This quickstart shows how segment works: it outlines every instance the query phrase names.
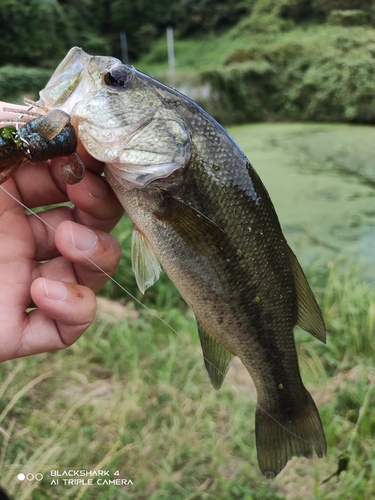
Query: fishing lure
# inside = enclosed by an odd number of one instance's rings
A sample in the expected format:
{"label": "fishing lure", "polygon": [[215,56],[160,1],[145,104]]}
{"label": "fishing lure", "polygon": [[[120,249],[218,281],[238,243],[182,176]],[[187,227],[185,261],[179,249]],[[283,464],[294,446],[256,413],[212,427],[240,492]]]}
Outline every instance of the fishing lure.
{"label": "fishing lure", "polygon": [[44,161],[58,157],[67,156],[67,161],[61,168],[61,174],[64,181],[68,184],[75,184],[83,178],[85,171],[84,166],[76,151],[78,141],[74,127],[70,124],[70,116],[63,111],[56,109],[25,122],[17,119],[11,123],[21,123],[22,127],[16,128],[13,124],[0,128],[0,184],[11,178],[20,167],[28,162],[34,163],[40,161]]}

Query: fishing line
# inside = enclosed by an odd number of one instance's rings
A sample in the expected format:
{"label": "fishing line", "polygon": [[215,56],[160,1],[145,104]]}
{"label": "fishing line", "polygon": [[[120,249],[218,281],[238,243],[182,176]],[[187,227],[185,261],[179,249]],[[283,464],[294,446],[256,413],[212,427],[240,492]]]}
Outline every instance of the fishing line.
{"label": "fishing line", "polygon": [[[184,337],[153,310],[149,308],[127,290],[114,278],[93,261],[84,253],[78,250],[84,258],[88,261],[124,292],[135,302],[145,309],[150,315],[158,320],[186,343],[186,345],[194,351],[221,374],[224,376],[229,383],[239,391],[239,393],[247,398],[267,415],[289,434],[302,441],[308,443],[306,440],[294,433],[283,425],[274,417],[258,404],[256,400],[246,393],[232,380],[228,376],[222,372]],[[10,113],[19,114],[19,118],[0,119],[0,123],[12,123],[17,126],[23,124],[33,118],[41,116],[40,107],[36,105],[33,101],[28,101],[29,108],[21,112],[17,109],[4,107],[3,110]],[[38,219],[49,228],[52,232],[56,233],[56,229],[35,212],[14,196],[1,185],[0,188],[11,198],[19,204],[32,215]],[[33,112],[30,110],[36,107],[39,112]]]}
{"label": "fishing line", "polygon": [[[204,357],[203,353],[202,353],[174,328],[169,324],[159,315],[154,310],[149,308],[126,289],[114,278],[108,274],[108,273],[92,260],[83,252],[76,249],[87,261],[105,275],[110,280],[124,292],[134,301],[142,307],[152,316],[158,320],[186,343],[186,345],[194,351],[224,376],[229,383],[234,387],[244,396],[250,399],[252,403],[253,403],[273,420],[282,428],[290,434],[304,442],[308,443],[308,442],[287,428],[258,404],[256,400],[246,393],[231,379],[219,370],[216,367],[211,361]],[[57,230],[47,222],[37,213],[28,207],[3,187],[1,184],[0,187],[3,191],[32,215],[34,216],[47,226],[54,234]]]}
{"label": "fishing line", "polygon": [[[184,337],[153,310],[149,308],[127,290],[114,278],[93,261],[84,253],[78,250],[84,258],[88,261],[124,292],[135,302],[141,306],[152,316],[158,320],[186,343],[186,345],[194,351],[221,374],[234,387],[244,396],[250,399],[252,403],[256,406],[288,433],[291,435],[308,444],[308,442],[284,426],[274,417],[258,404],[257,401],[247,394],[232,380],[228,376],[222,372]],[[32,118],[38,117],[48,110],[40,106],[35,102],[29,99],[25,99],[25,103],[30,107],[21,111],[18,109],[6,107],[2,108],[6,112],[13,113],[19,115],[18,119],[12,119],[15,124],[22,124],[28,121]],[[36,217],[50,229],[55,233],[56,229],[47,222],[35,212],[24,204],[9,192],[0,184],[1,189],[5,192],[15,201],[19,204],[32,215]],[[0,120],[0,123],[13,121],[11,118]],[[37,108],[37,112],[30,111]]]}

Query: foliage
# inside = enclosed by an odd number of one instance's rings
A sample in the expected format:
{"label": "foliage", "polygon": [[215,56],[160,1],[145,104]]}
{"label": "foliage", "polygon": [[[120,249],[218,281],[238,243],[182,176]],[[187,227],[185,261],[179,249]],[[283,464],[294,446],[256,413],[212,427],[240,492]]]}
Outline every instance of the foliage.
{"label": "foliage", "polygon": [[373,11],[375,5],[374,0],[257,0],[251,13],[255,17],[260,14],[265,13],[292,19],[296,22],[303,22],[309,19],[315,21],[329,16],[332,11],[339,10],[343,11],[352,9],[356,10]]}
{"label": "foliage", "polygon": [[323,11],[327,16],[331,12],[335,10],[346,10],[355,9],[372,10],[374,7],[374,0],[312,0],[312,4],[314,8]]}
{"label": "foliage", "polygon": [[38,93],[45,85],[51,75],[51,71],[45,69],[19,66],[15,66],[10,64],[0,67],[0,95],[2,100],[9,101],[18,101],[22,104],[22,98],[25,92],[34,99],[38,97]]}
{"label": "foliage", "polygon": [[134,2],[127,0],[113,0],[110,11],[111,28],[118,32],[123,31],[127,33],[128,44],[131,59],[137,58],[143,52],[147,51],[157,36],[164,32],[165,28],[171,21],[171,15],[173,4],[167,0],[163,0],[156,2],[152,2],[145,0]]}
{"label": "foliage", "polygon": [[331,48],[325,53],[316,51],[313,61],[306,55],[296,59],[287,69],[283,77],[285,87],[285,101],[282,107],[282,112],[290,119],[297,119],[323,121],[340,121],[375,122],[375,62],[372,54],[360,49],[345,52],[339,49]]}
{"label": "foliage", "polygon": [[59,60],[66,51],[65,47],[73,44],[68,20],[61,6],[57,0],[25,0],[18,2],[11,0],[0,0],[0,48],[2,64],[20,64],[44,66],[46,61]]}
{"label": "foliage", "polygon": [[369,17],[368,13],[364,10],[357,9],[359,10],[351,9],[353,10],[332,10],[329,15],[328,20],[330,24],[345,26],[358,26],[365,25],[369,23]]}
{"label": "foliage", "polygon": [[[209,385],[201,358],[196,354],[197,338],[193,318],[173,308],[158,312],[179,334],[174,333],[147,311],[138,314],[131,305],[113,310],[109,304],[101,303],[97,322],[75,345],[65,351],[11,361],[0,366],[1,384],[0,423],[4,431],[1,436],[1,468],[2,486],[20,500],[49,498],[90,500],[96,498],[111,499],[158,500],[168,498],[262,500],[299,500],[303,489],[305,500],[356,500],[373,497],[375,465],[373,438],[375,422],[371,409],[374,403],[373,345],[359,342],[362,335],[358,330],[363,321],[370,329],[374,324],[374,292],[360,285],[343,267],[336,265],[329,269],[313,270],[324,295],[319,297],[330,326],[328,348],[310,337],[299,344],[302,376],[318,402],[329,446],[329,456],[320,460],[294,459],[274,481],[268,481],[260,475],[256,462],[254,430],[254,389],[238,364],[220,391],[216,392]],[[51,485],[51,471],[83,470],[119,470],[119,478],[131,479],[133,484],[127,487],[109,486],[85,486],[78,483]],[[323,483],[336,469],[339,458],[346,453],[350,458],[348,468],[339,478]],[[44,475],[41,481],[14,481],[19,472]],[[351,322],[347,325],[340,319],[343,311]],[[355,304],[347,311],[354,290]],[[348,287],[336,287],[348,278]]]}
{"label": "foliage", "polygon": [[292,30],[293,24],[290,20],[284,19],[280,16],[276,16],[271,11],[270,13],[261,11],[255,15],[248,16],[242,19],[240,23],[236,26],[237,36],[241,36],[240,33],[245,32],[251,33],[256,35],[259,34],[276,34],[280,32]]}
{"label": "foliage", "polygon": [[230,0],[226,2],[217,2],[217,0],[202,0],[197,2],[196,0],[181,0],[175,7],[174,12],[173,21],[182,36],[191,36],[198,33],[202,33],[212,32],[218,29],[228,28],[240,20],[242,16],[250,12],[255,0]]}
{"label": "foliage", "polygon": [[137,59],[140,55],[145,53],[151,48],[154,41],[165,33],[166,26],[173,26],[182,37],[190,36],[202,33],[208,33],[231,26],[237,22],[245,13],[249,12],[251,0],[232,0],[228,2],[213,0],[182,0],[173,3],[168,0],[164,0],[157,2],[149,2],[145,0],[141,2],[131,2],[127,0],[114,0],[111,10],[112,27],[119,31],[125,31],[127,35],[131,59]]}
{"label": "foliage", "polygon": [[252,13],[252,17],[256,19],[259,16],[266,14],[271,15],[275,18],[279,16],[288,19],[301,20],[307,17],[311,17],[313,13],[313,9],[311,4],[311,0],[258,0],[255,4]]}
{"label": "foliage", "polygon": [[[2,64],[30,65],[53,68],[73,45],[82,45],[85,49],[106,53],[110,50],[109,45],[102,37],[97,19],[101,12],[96,2],[91,0],[70,2],[69,0],[25,0],[18,2],[11,0],[0,0],[0,47]],[[98,4],[105,5],[105,1]]]}
{"label": "foliage", "polygon": [[241,64],[233,64],[229,67],[222,70],[213,70],[202,73],[203,80],[208,81],[213,89],[211,97],[206,107],[208,110],[222,121],[232,123],[244,121],[260,121],[269,117],[268,114],[272,108],[270,96],[275,95],[275,90],[277,87],[277,83],[275,71],[267,61],[253,61],[249,60]]}
{"label": "foliage", "polygon": [[308,19],[318,20],[320,16],[320,9],[316,9],[313,2],[310,0],[283,0],[280,4],[279,16],[286,19],[290,19],[297,23],[304,22]]}
{"label": "foliage", "polygon": [[[347,121],[367,123],[375,123],[375,38],[373,30],[357,27],[348,32],[346,28],[326,27],[318,29],[294,30],[277,36],[272,39],[260,34],[247,49],[236,49],[227,58],[225,67],[205,71],[202,75],[203,79],[209,81],[213,90],[212,101],[204,104],[214,111],[215,116],[222,121],[242,121],[258,119],[275,119],[326,121]],[[259,65],[263,62],[268,67],[257,80],[249,76],[250,65]]]}
{"label": "foliage", "polygon": [[[210,84],[211,97],[198,97],[208,92],[196,92],[198,99],[215,117],[224,122],[243,122],[249,120],[297,120],[344,121],[373,123],[375,119],[374,90],[375,39],[372,28],[375,24],[375,0],[233,0],[229,2],[208,0],[149,1],[134,2],[129,0],[25,0],[21,3],[10,0],[0,0],[0,47],[3,64],[12,64],[20,68],[12,76],[7,67],[0,74],[1,99],[19,98],[18,94],[35,92],[37,85],[34,73],[24,70],[26,77],[22,77],[21,65],[53,69],[72,45],[80,45],[89,53],[110,54],[121,58],[119,35],[123,30],[126,34],[131,63],[141,57],[140,65],[158,76],[167,63],[165,28],[170,24],[176,29],[175,49],[178,67],[175,81],[179,83],[194,82],[194,87]],[[15,83],[15,96],[7,90]]]}

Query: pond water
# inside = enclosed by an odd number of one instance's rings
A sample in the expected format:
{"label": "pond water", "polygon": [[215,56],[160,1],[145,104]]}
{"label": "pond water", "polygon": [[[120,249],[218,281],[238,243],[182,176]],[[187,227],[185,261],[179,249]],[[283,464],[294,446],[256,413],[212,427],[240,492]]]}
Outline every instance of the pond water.
{"label": "pond water", "polygon": [[360,266],[360,272],[363,278],[375,283],[375,128],[368,126],[359,126],[328,124],[257,124],[231,127],[229,132],[245,153],[260,176],[268,191],[277,211],[285,236],[304,267],[317,258],[327,261],[341,257]]}

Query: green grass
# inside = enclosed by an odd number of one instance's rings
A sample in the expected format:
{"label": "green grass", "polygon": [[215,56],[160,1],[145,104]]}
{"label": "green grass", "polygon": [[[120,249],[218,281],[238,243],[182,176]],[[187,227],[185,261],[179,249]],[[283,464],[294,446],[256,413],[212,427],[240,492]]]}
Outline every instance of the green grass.
{"label": "green grass", "polygon": [[[375,293],[339,262],[329,268],[312,266],[308,271],[318,295],[328,327],[328,345],[324,346],[302,332],[297,332],[302,375],[320,410],[329,446],[328,457],[320,460],[293,459],[274,481],[264,480],[257,467],[254,437],[254,389],[248,376],[238,362],[234,364],[222,389],[217,393],[211,389],[200,357],[193,314],[175,309],[157,313],[179,333],[177,335],[149,311],[137,311],[131,303],[120,307],[101,298],[97,321],[77,343],[68,350],[0,364],[1,378],[0,422],[2,443],[0,457],[1,483],[16,499],[95,499],[163,499],[171,498],[208,499],[299,499],[302,488],[307,499],[352,499],[371,498],[375,491],[375,452],[373,438],[375,423],[372,408],[375,401],[374,345]],[[133,482],[131,486],[80,486],[52,485],[51,469],[61,472],[69,469],[108,469]],[[347,452],[350,456],[348,471],[322,485],[322,481],[335,471],[339,457]],[[17,481],[20,472],[45,475],[42,481]]]}
{"label": "green grass", "polygon": [[[335,27],[324,25],[318,25],[303,27],[295,27],[291,30],[285,31],[266,32],[261,30],[257,33],[245,26],[246,20],[228,31],[221,32],[219,36],[212,34],[208,34],[186,39],[175,39],[174,44],[176,63],[176,69],[183,71],[204,71],[216,68],[226,64],[237,51],[257,51],[258,56],[271,50],[285,51],[290,50],[290,44],[294,44],[294,50],[298,49],[301,44],[314,45],[322,43],[325,37],[335,38],[338,34],[348,35],[348,31],[340,27]],[[154,42],[148,53],[136,63],[136,68],[151,74],[157,72],[162,74],[167,72],[168,68],[167,49],[167,41],[164,36]],[[370,28],[355,27],[350,29],[350,34],[357,36],[364,36],[372,32]]]}
{"label": "green grass", "polygon": [[[11,437],[3,442],[2,484],[19,498],[44,498],[71,498],[165,498],[194,497],[193,493],[206,482],[206,486],[212,494],[232,487],[232,477],[238,478],[238,489],[246,491],[249,478],[245,467],[247,455],[253,455],[254,438],[241,414],[251,411],[253,404],[245,395],[239,405],[229,383],[218,399],[209,386],[200,356],[196,353],[197,339],[191,335],[195,327],[191,313],[185,318],[176,309],[162,315],[180,333],[179,337],[147,312],[139,314],[131,306],[122,308],[120,321],[112,324],[99,316],[95,324],[79,342],[68,351],[9,362],[1,366],[4,383],[10,378],[2,399],[2,429]],[[120,488],[70,488],[61,486],[51,487],[49,473],[51,469],[63,470],[67,468],[120,470],[120,477],[131,478],[135,484],[125,490]],[[18,483],[15,478],[19,472],[45,474],[43,482]],[[260,487],[263,481],[253,466],[253,489]],[[242,466],[236,471],[234,454],[242,458]],[[243,438],[231,439],[239,431]],[[235,408],[238,415],[232,415]]]}
{"label": "green grass", "polygon": [[329,23],[296,25],[285,21],[275,15],[259,15],[244,16],[236,26],[215,36],[211,34],[175,41],[176,65],[174,83],[169,81],[166,41],[163,37],[153,43],[149,52],[135,64],[140,70],[175,86],[205,106],[211,114],[225,124],[270,121],[292,121],[375,123],[374,78],[374,31],[371,26],[334,26]]}
{"label": "green grass", "polygon": [[[257,466],[254,432],[255,390],[250,378],[238,360],[234,361],[222,389],[216,392],[211,388],[201,356],[194,318],[165,276],[142,298],[135,286],[129,255],[131,228],[126,218],[115,230],[123,245],[124,256],[116,278],[149,308],[145,309],[110,283],[104,290],[106,296],[121,299],[113,303],[101,297],[96,321],[77,343],[65,351],[40,355],[0,364],[0,484],[17,500],[61,499],[66,500],[116,499],[153,500],[176,499],[233,500],[360,500],[375,496],[375,417],[372,411],[375,401],[375,291],[371,281],[364,282],[361,267],[352,262],[351,255],[329,250],[316,253],[318,244],[307,238],[303,230],[314,206],[311,200],[326,201],[326,214],[336,211],[336,224],[343,218],[339,206],[346,206],[353,192],[362,194],[352,200],[364,200],[368,211],[372,203],[371,188],[358,179],[340,175],[341,161],[328,163],[327,172],[319,170],[329,154],[331,141],[337,159],[345,148],[355,165],[356,153],[350,146],[352,139],[359,150],[370,144],[366,128],[280,124],[237,127],[230,130],[254,164],[268,187],[284,227],[302,261],[325,318],[328,334],[327,345],[297,329],[296,334],[302,376],[320,411],[328,443],[328,456],[322,459],[294,458],[273,482],[264,479]],[[53,484],[52,469],[62,473],[70,469],[106,470],[134,483],[127,486],[89,486]],[[337,235],[324,241],[329,229],[319,232],[324,219],[321,215],[311,234],[331,245],[337,245]],[[337,468],[342,455],[350,457],[347,470],[322,484]],[[18,473],[43,474],[42,481],[18,481]],[[360,213],[363,205],[353,202],[347,213]],[[337,198],[320,194],[340,186]],[[313,146],[313,137],[319,137],[319,148]],[[341,201],[342,205],[329,205]]]}
{"label": "green grass", "polygon": [[[229,30],[223,32],[219,35],[209,34],[186,39],[175,39],[174,44],[176,63],[176,69],[183,71],[204,71],[217,68],[230,62],[237,51],[250,53],[254,50],[254,59],[270,52],[282,53],[286,59],[305,46],[310,47],[321,46],[327,42],[329,50],[339,36],[341,44],[350,43],[351,39],[358,40],[357,46],[363,45],[367,36],[373,36],[371,27],[353,27],[349,29],[336,26],[330,26],[326,24],[294,27],[290,30],[282,31],[268,32],[261,30],[257,32],[246,26],[247,18],[241,23]],[[167,46],[166,37],[162,37],[153,42],[152,46],[145,56],[136,62],[136,67],[142,71],[152,73],[157,72],[166,73],[168,69]]]}

